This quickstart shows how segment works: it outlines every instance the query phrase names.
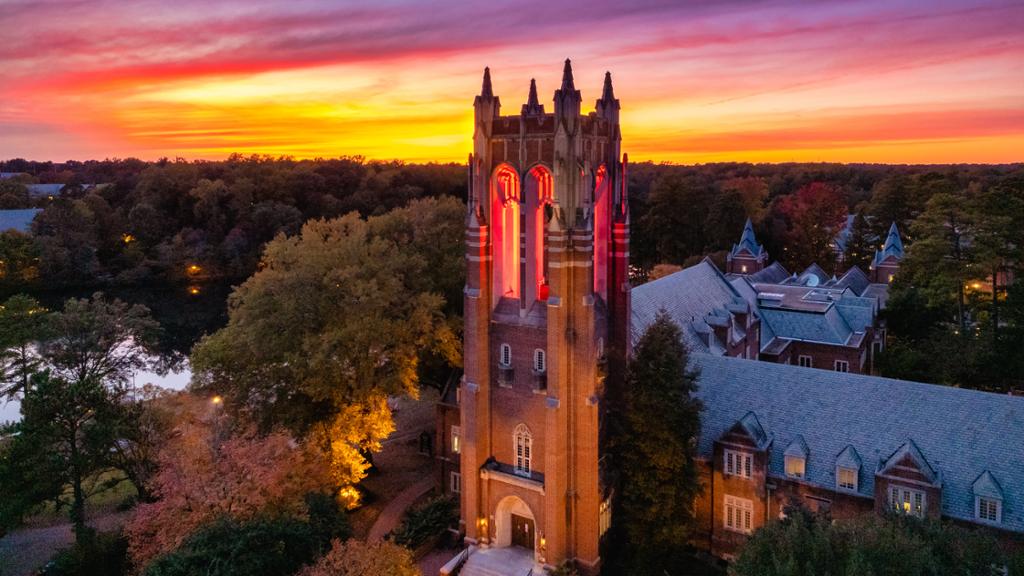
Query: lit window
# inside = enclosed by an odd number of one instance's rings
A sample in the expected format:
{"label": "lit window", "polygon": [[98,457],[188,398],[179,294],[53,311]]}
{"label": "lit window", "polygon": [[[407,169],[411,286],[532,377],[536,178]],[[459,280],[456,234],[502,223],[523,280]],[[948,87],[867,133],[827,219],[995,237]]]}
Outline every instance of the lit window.
{"label": "lit window", "polygon": [[751,478],[752,474],[752,454],[730,450],[724,450],[725,466],[725,474],[745,478]]}
{"label": "lit window", "polygon": [[451,426],[451,452],[455,454],[460,453],[461,449],[461,430],[460,426]]}
{"label": "lit window", "polygon": [[501,344],[500,351],[499,362],[502,366],[507,367],[511,366],[511,346],[508,344]]}
{"label": "lit window", "polygon": [[747,271],[747,267],[746,265],[742,265],[741,267],[741,271],[742,273],[746,273]]}
{"label": "lit window", "polygon": [[457,472],[450,472],[450,493],[461,493],[461,474]]}
{"label": "lit window", "polygon": [[892,283],[895,275],[891,274],[888,277],[888,283]]}
{"label": "lit window", "polygon": [[785,456],[785,474],[790,477],[799,478],[803,478],[805,475],[806,459],[795,456]]}
{"label": "lit window", "polygon": [[534,352],[534,371],[538,373],[542,373],[546,371],[546,355],[544,351],[545,350],[537,349]]}
{"label": "lit window", "polygon": [[529,476],[531,472],[532,438],[528,428],[524,424],[520,424],[515,428],[514,435],[515,459],[515,473],[520,475]]}
{"label": "lit window", "polygon": [[918,517],[924,517],[926,511],[925,502],[925,494],[920,491],[897,486],[892,486],[889,493],[890,497],[890,507],[895,512]]}
{"label": "lit window", "polygon": [[724,526],[728,530],[744,533],[748,533],[752,532],[752,520],[753,504],[751,500],[725,495],[724,500]]}
{"label": "lit window", "polygon": [[800,355],[798,358],[798,362],[799,366],[804,367],[812,367],[812,357],[805,355]]}
{"label": "lit window", "polygon": [[849,372],[849,362],[841,360],[836,360],[834,367],[835,371],[840,372]]}
{"label": "lit window", "polygon": [[1001,502],[995,498],[976,497],[976,515],[977,519],[988,522],[997,523],[1001,522]]}
{"label": "lit window", "polygon": [[858,471],[852,468],[838,467],[837,470],[837,484],[839,488],[845,490],[856,491],[858,486]]}

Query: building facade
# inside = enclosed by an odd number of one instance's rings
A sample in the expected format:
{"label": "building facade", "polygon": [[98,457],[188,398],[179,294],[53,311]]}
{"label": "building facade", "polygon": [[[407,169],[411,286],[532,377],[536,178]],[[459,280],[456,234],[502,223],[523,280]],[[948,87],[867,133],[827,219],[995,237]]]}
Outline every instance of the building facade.
{"label": "building facade", "polygon": [[[475,101],[474,151],[469,160],[469,197],[467,202],[464,373],[459,395],[459,488],[465,540],[479,548],[517,548],[532,553],[535,564],[554,565],[569,560],[588,573],[599,570],[598,542],[605,491],[599,470],[601,410],[606,386],[613,381],[629,349],[629,221],[625,183],[626,160],[620,156],[619,104],[608,73],[595,112],[581,114],[582,95],[576,89],[568,59],[550,113],[539,103],[535,82],[519,114],[501,115],[499,98],[493,94],[489,70],[485,70],[482,91]],[[451,424],[437,436],[451,439]]]}

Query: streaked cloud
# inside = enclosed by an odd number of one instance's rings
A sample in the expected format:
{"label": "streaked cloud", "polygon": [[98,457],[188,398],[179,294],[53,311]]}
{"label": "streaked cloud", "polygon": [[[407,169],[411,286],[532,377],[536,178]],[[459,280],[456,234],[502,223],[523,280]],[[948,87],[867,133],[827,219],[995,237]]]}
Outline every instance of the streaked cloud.
{"label": "streaked cloud", "polygon": [[727,160],[832,160],[889,162],[1024,161],[1024,4],[1017,2],[851,2],[739,1],[722,3],[657,1],[524,2],[386,1],[365,3],[300,0],[290,1],[8,0],[3,6],[4,40],[0,45],[0,155],[55,159],[134,155],[218,158],[235,151],[318,156],[349,154],[416,160],[463,160],[470,147],[472,102],[483,65],[491,65],[496,89],[506,109],[517,110],[532,76],[546,95],[557,86],[563,57],[573,57],[577,81],[588,103],[598,96],[603,72],[611,69],[622,104],[626,147],[634,158],[688,162]]}

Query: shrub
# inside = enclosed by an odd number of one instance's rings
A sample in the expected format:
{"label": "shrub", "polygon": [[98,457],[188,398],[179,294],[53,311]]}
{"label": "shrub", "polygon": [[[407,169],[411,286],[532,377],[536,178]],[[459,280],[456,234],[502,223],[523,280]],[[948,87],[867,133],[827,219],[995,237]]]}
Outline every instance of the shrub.
{"label": "shrub", "polygon": [[370,544],[355,540],[343,542],[335,540],[330,551],[314,565],[304,569],[298,576],[420,576],[420,572],[414,562],[410,551],[393,543],[385,542]]}
{"label": "shrub", "polygon": [[207,576],[289,576],[315,559],[319,551],[319,543],[309,523],[287,518],[254,520],[242,522],[228,518],[222,518],[194,533],[175,551],[157,558],[145,571],[145,576],[189,576],[200,574]]}
{"label": "shrub", "polygon": [[401,524],[390,536],[395,543],[414,550],[434,536],[443,534],[446,529],[458,520],[458,511],[456,501],[450,497],[441,496],[430,499],[422,505],[407,512]]}

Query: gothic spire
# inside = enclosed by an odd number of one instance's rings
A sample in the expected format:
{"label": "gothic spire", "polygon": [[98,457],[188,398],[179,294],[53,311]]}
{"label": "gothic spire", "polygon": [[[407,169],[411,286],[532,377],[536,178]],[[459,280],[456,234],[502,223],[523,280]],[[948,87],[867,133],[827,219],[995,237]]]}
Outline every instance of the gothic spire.
{"label": "gothic spire", "polygon": [[603,90],[601,99],[607,102],[614,100],[614,96],[611,76],[610,71],[606,71],[604,82]]}
{"label": "gothic spire", "polygon": [[522,113],[524,116],[529,115],[544,115],[544,107],[539,102],[535,79],[531,79],[528,99],[527,103],[522,106]]}
{"label": "gothic spire", "polygon": [[492,84],[490,74],[489,67],[485,67],[484,71],[482,87],[481,96],[484,98],[493,98]]}
{"label": "gothic spire", "polygon": [[563,93],[567,93],[575,91],[573,76],[570,59],[567,58],[565,61],[561,89]]}

